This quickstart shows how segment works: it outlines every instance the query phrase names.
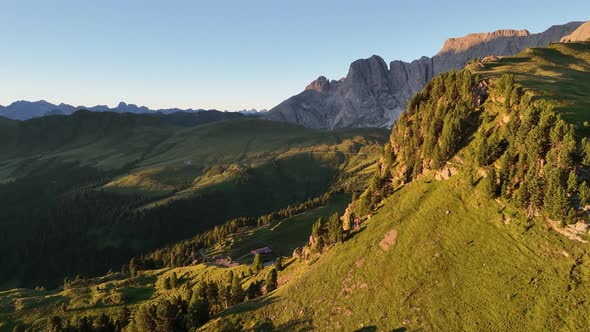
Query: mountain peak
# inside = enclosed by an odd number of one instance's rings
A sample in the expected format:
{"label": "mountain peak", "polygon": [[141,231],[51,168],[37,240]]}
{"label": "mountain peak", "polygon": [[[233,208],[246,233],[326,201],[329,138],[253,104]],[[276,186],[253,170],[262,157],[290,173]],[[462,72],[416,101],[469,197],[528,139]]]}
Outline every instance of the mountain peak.
{"label": "mountain peak", "polygon": [[329,90],[330,86],[330,83],[328,79],[324,76],[319,76],[318,78],[306,86],[305,90],[314,90],[318,92],[323,92]]}
{"label": "mountain peak", "polygon": [[493,32],[479,33],[474,33],[466,35],[462,37],[452,38],[447,39],[438,54],[449,53],[457,53],[466,51],[476,45],[490,41],[498,38],[513,37],[526,37],[532,34],[526,29],[519,30],[509,29],[501,29]]}
{"label": "mountain peak", "polygon": [[564,42],[587,41],[590,37],[590,21],[587,21],[570,34],[564,37],[559,41]]}
{"label": "mountain peak", "polygon": [[[425,57],[409,62],[393,61],[388,65],[380,56],[374,55],[368,58],[357,60],[351,63],[347,76],[339,81],[329,81],[321,76],[306,87],[305,91],[284,101],[265,114],[266,119],[291,122],[314,128],[374,127],[391,126],[415,93],[420,91],[427,82],[436,74],[454,69],[463,68],[469,60],[475,57],[482,58],[489,55],[502,56],[514,55],[526,48],[533,47],[544,47],[550,42],[556,42],[575,31],[584,22],[572,22],[561,25],[555,25],[541,33],[532,33],[527,30],[506,29],[485,33],[474,33],[461,37],[448,39],[439,53],[431,58]],[[313,90],[322,93],[310,93],[306,90]]]}

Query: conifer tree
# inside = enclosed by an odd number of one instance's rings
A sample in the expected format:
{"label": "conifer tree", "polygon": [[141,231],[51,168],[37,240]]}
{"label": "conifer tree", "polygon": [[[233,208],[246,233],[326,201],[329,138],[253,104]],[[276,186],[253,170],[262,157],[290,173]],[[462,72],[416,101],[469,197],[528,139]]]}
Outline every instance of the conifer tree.
{"label": "conifer tree", "polygon": [[275,261],[274,265],[277,270],[277,271],[281,271],[283,268],[283,264],[282,257],[278,256],[275,260]]}
{"label": "conifer tree", "polygon": [[273,268],[269,273],[269,274],[266,280],[266,289],[267,293],[272,291],[276,289],[278,285],[277,278],[277,273],[276,269]]}
{"label": "conifer tree", "polygon": [[486,197],[492,199],[497,197],[498,186],[497,185],[496,171],[494,167],[493,166],[489,168],[487,176],[486,176],[482,182],[483,186],[483,192]]}
{"label": "conifer tree", "polygon": [[263,262],[262,257],[260,254],[256,254],[254,257],[254,259],[252,265],[252,270],[257,273],[258,272],[263,269]]}
{"label": "conifer tree", "polygon": [[238,276],[234,276],[231,287],[231,304],[234,305],[243,302],[245,295],[241,285],[241,280]]}

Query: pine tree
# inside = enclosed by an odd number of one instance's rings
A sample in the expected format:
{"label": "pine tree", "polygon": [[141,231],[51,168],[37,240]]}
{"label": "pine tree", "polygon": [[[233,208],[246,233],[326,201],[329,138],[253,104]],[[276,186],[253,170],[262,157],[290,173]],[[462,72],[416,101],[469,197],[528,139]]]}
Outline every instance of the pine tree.
{"label": "pine tree", "polygon": [[494,167],[490,167],[487,175],[482,182],[484,195],[488,198],[493,199],[497,197],[498,186],[497,184],[496,171]]}
{"label": "pine tree", "polygon": [[580,206],[585,206],[589,204],[590,204],[590,185],[589,187],[587,183],[588,182],[584,181],[580,184],[578,191]]}
{"label": "pine tree", "polygon": [[243,290],[241,286],[241,280],[238,276],[234,276],[231,287],[231,296],[232,302],[231,300],[232,305],[234,305],[243,302],[245,295]]}
{"label": "pine tree", "polygon": [[568,176],[567,185],[567,192],[569,195],[573,195],[576,193],[578,185],[578,179],[576,174],[575,171],[571,171]]}
{"label": "pine tree", "polygon": [[339,214],[337,213],[333,213],[335,214],[331,215],[328,221],[328,239],[329,243],[335,243],[339,240],[338,237],[338,229],[342,228],[340,224]]}
{"label": "pine tree", "polygon": [[250,283],[250,284],[247,291],[247,296],[249,300],[255,299],[261,295],[261,283],[257,281],[254,281]]}
{"label": "pine tree", "polygon": [[262,257],[260,254],[256,254],[254,257],[254,259],[252,265],[252,270],[257,273],[258,272],[263,269],[263,262]]}
{"label": "pine tree", "polygon": [[277,270],[277,271],[281,271],[283,269],[283,265],[282,256],[281,258],[280,256],[276,258],[275,261],[274,265]]}
{"label": "pine tree", "polygon": [[269,274],[266,280],[266,289],[267,293],[268,293],[276,289],[278,285],[277,280],[277,273],[276,269],[273,268],[269,273]]}
{"label": "pine tree", "polygon": [[170,277],[166,277],[163,282],[163,285],[164,289],[169,290],[172,288]]}
{"label": "pine tree", "polygon": [[154,331],[156,328],[156,323],[154,319],[156,314],[155,306],[151,304],[148,303],[141,305],[135,314],[133,322],[134,324],[135,330],[140,331]]}
{"label": "pine tree", "polygon": [[176,288],[178,285],[178,280],[176,272],[173,272],[170,278],[170,284],[171,288]]}
{"label": "pine tree", "polygon": [[210,318],[209,314],[210,310],[209,305],[207,299],[200,296],[190,301],[187,318],[187,323],[189,330],[193,330],[205,324]]}

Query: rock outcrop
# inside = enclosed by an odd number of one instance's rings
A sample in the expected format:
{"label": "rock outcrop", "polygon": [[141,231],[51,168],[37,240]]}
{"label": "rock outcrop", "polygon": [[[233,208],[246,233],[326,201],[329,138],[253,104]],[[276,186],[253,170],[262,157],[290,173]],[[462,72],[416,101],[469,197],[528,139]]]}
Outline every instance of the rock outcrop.
{"label": "rock outcrop", "polygon": [[590,39],[590,21],[588,21],[577,28],[575,31],[568,35],[564,37],[559,41],[563,42],[569,42],[586,41]]}
{"label": "rock outcrop", "polygon": [[411,62],[393,61],[388,65],[381,57],[374,55],[369,58],[355,61],[351,64],[347,76],[337,81],[321,76],[307,86],[303,92],[286,100],[269,111],[264,117],[270,120],[290,122],[313,128],[333,129],[351,127],[390,127],[397,119],[415,93],[421,90],[426,83],[436,74],[454,69],[463,68],[470,59],[484,57],[489,55],[500,56],[513,55],[529,47],[541,47],[560,40],[565,36],[569,35],[582,25],[582,22],[572,22],[567,24],[554,26],[541,33],[533,34],[526,30],[499,30],[494,32],[470,34],[464,37],[447,39],[441,50],[433,57],[423,57]]}

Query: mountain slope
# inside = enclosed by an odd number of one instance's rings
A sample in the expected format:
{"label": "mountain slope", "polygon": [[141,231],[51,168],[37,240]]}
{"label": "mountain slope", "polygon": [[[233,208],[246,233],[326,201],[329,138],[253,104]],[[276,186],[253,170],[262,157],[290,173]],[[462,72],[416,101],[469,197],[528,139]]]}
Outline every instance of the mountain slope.
{"label": "mountain slope", "polygon": [[[323,247],[317,244],[328,240],[321,231],[313,230],[308,246],[309,257],[303,257],[298,275],[282,274],[284,284],[278,290],[260,299],[231,308],[204,326],[201,330],[268,328],[295,330],[314,328],[322,330],[505,330],[584,330],[590,323],[587,313],[590,296],[590,250],[586,207],[590,200],[587,175],[590,168],[590,146],[583,130],[575,131],[571,122],[563,121],[562,113],[569,119],[589,117],[587,113],[574,114],[581,109],[567,106],[590,99],[587,89],[572,100],[551,91],[556,86],[567,85],[572,77],[553,74],[553,70],[568,72],[569,65],[576,65],[576,80],[590,82],[590,70],[577,65],[587,57],[588,43],[553,45],[549,48],[526,50],[519,55],[481,64],[481,76],[462,71],[438,75],[412,100],[392,131],[379,173],[366,192],[350,205],[347,215],[361,223],[359,229],[350,233],[346,241]],[[501,68],[516,74],[516,79]]]}
{"label": "mountain slope", "polygon": [[590,107],[590,99],[586,96],[590,88],[590,44],[586,42],[573,42],[569,43],[555,43],[546,48],[534,48],[526,50],[516,56],[498,59],[496,61],[475,63],[468,67],[486,76],[497,77],[505,73],[513,74],[526,90],[534,94],[539,98],[551,101],[559,112],[579,129],[588,130],[583,121],[590,121],[590,116],[587,111]]}
{"label": "mountain slope", "polygon": [[269,111],[264,117],[271,120],[291,122],[314,128],[376,127],[391,126],[405,107],[413,95],[418,92],[435,74],[461,68],[474,57],[513,55],[528,47],[544,47],[550,42],[557,42],[580,26],[583,22],[572,22],[567,24],[554,26],[541,33],[532,34],[525,30],[501,30],[490,33],[471,34],[460,38],[452,38],[446,41],[440,52],[431,58],[423,57],[410,63],[399,61],[392,61],[388,66],[382,58],[375,56],[353,62],[346,77],[336,81],[321,77],[312,83],[301,93],[286,100]]}
{"label": "mountain slope", "polygon": [[[281,287],[269,297],[233,308],[202,330],[213,331],[231,321],[247,330],[255,322],[270,322],[274,328],[292,331],[307,328],[322,330],[354,330],[363,328],[376,330],[417,329],[452,331],[463,330],[533,330],[582,329],[588,325],[587,305],[578,303],[590,295],[587,284],[590,267],[586,260],[580,266],[575,260],[583,253],[579,246],[537,224],[530,225],[522,214],[481,197],[477,193],[463,194],[464,184],[456,178],[445,182],[423,181],[413,183],[387,199],[359,233],[343,244],[338,244],[316,262],[307,267],[307,273]],[[392,229],[398,234],[394,243],[385,251],[380,243]],[[569,277],[572,270],[576,278]]]}

